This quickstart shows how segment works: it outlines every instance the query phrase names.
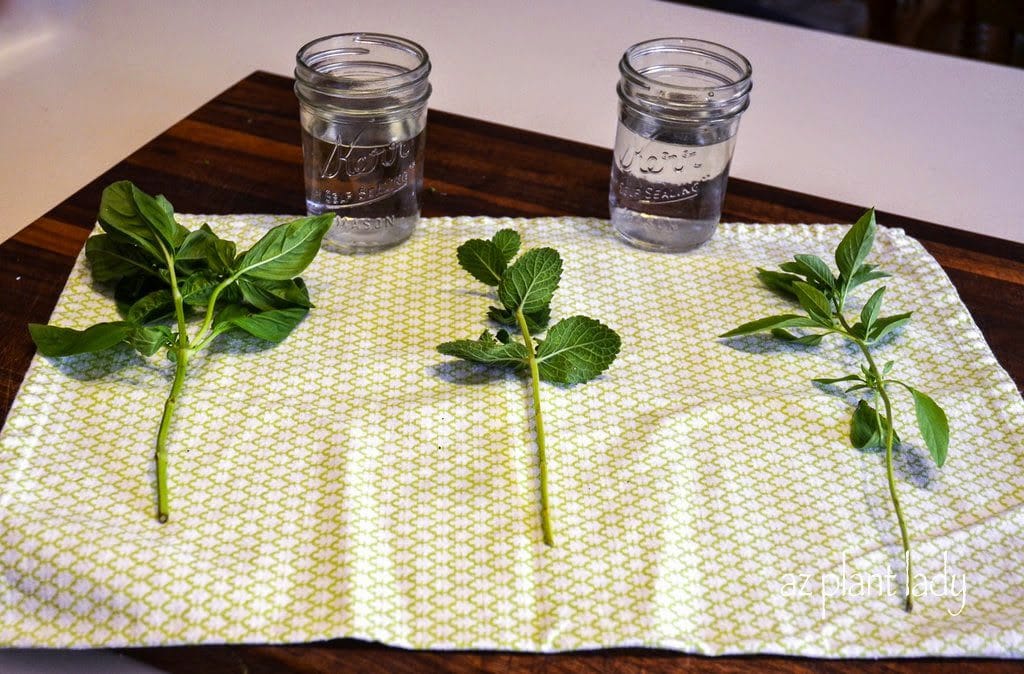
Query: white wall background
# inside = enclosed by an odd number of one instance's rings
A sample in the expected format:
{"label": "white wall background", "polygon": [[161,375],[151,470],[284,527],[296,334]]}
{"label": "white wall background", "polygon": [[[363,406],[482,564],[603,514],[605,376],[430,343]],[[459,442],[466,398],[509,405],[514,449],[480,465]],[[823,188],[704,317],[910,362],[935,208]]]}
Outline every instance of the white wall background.
{"label": "white wall background", "polygon": [[542,3],[466,0],[403,2],[399,0],[283,2],[0,0],[0,238],[7,238],[140,145],[255,68],[290,75],[297,46],[316,35],[351,30],[377,30],[411,37],[429,49],[434,66],[432,107],[610,147],[614,136],[616,63],[624,47],[642,39],[669,34],[701,37],[729,44],[749,57],[756,69],[752,106],[744,118],[733,170],[735,176],[1024,242],[1024,70],[973,62],[649,0],[552,0]]}

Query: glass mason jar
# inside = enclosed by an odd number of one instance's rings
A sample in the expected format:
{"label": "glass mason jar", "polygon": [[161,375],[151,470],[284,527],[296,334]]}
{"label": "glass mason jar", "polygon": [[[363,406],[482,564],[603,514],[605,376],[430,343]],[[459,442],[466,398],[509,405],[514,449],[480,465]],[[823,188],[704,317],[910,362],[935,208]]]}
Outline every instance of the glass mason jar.
{"label": "glass mason jar", "polygon": [[615,232],[629,243],[645,249],[673,252],[691,249],[711,239],[719,221],[741,113],[748,108],[752,69],[747,59],[732,49],[707,41],[683,38],[662,38],[635,44],[625,52],[618,67],[622,76],[618,85],[619,111],[609,196],[611,220]]}
{"label": "glass mason jar", "polygon": [[312,215],[332,212],[336,214],[333,226],[324,239],[324,248],[344,252],[362,252],[382,249],[401,243],[412,234],[420,216],[419,196],[422,184],[427,101],[432,89],[427,79],[431,68],[427,52],[420,45],[402,38],[374,33],[345,33],[318,38],[303,46],[296,55],[295,92],[299,101],[307,211]]}

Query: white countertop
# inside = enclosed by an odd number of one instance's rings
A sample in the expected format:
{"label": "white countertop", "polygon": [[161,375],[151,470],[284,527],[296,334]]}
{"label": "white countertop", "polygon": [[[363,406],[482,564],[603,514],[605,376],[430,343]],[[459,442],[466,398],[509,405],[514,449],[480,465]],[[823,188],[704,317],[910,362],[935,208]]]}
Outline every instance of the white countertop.
{"label": "white countertop", "polygon": [[755,82],[751,107],[743,118],[732,175],[1017,241],[1024,239],[1024,70],[932,54],[651,0],[553,0],[543,3],[514,3],[483,0],[350,2],[318,0],[299,2],[138,2],[54,0],[10,0],[0,5],[0,237],[7,238],[187,113],[256,68],[290,76],[297,47],[312,37],[333,32],[373,30],[408,36],[426,46],[432,57],[433,107],[607,147],[614,142],[617,60],[627,45],[653,36],[676,35],[709,38],[736,48],[753,61]]}
{"label": "white countertop", "polygon": [[[742,122],[731,175],[1024,243],[1024,70],[921,52],[651,0],[550,0],[536,3],[472,0],[402,2],[398,0],[277,2],[9,0],[0,5],[0,240],[7,239],[106,169],[231,84],[258,68],[290,76],[297,48],[311,37],[363,29],[397,34],[421,42],[433,59],[431,107],[607,147],[612,146],[615,124],[617,62],[623,50],[634,42],[658,36],[690,36],[721,42],[745,54],[755,67],[752,103]],[[0,670],[26,672],[77,670],[87,665],[81,654],[34,660],[26,653],[0,651]],[[137,670],[112,657],[107,672]]]}

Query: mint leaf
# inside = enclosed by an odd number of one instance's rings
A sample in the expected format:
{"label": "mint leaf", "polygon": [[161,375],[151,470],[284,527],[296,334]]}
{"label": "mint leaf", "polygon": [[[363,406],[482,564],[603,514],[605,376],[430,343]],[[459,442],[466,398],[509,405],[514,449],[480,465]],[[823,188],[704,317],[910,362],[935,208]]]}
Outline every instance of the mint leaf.
{"label": "mint leaf", "polygon": [[333,214],[302,218],[272,228],[250,249],[241,255],[235,266],[235,275],[240,278],[267,280],[288,280],[300,274],[314,258],[319,251],[321,241],[333,222]]}
{"label": "mint leaf", "polygon": [[490,365],[509,366],[516,368],[527,366],[528,354],[525,346],[518,342],[503,343],[495,340],[488,332],[486,336],[476,340],[459,340],[443,343],[436,348],[442,354],[456,357],[472,362]]}
{"label": "mint leaf", "polygon": [[[550,307],[547,306],[535,312],[523,314],[530,333],[543,331],[547,326],[550,320]],[[518,327],[518,322],[514,311],[512,311],[493,306],[488,309],[488,317],[492,320],[502,325],[509,326]]]}
{"label": "mint leaf", "polygon": [[549,329],[545,339],[538,345],[536,355],[541,380],[570,384],[582,383],[590,380],[602,373],[614,360],[621,346],[621,340],[617,333],[598,321],[584,316],[574,316],[560,321]]}
{"label": "mint leaf", "polygon": [[546,308],[559,284],[562,268],[562,263],[558,252],[550,248],[536,248],[528,251],[507,268],[498,285],[498,296],[505,308],[512,311],[521,310],[525,313],[532,313]]}
{"label": "mint leaf", "polygon": [[507,262],[499,248],[491,241],[479,239],[470,239],[457,248],[457,258],[461,266],[476,279],[490,286],[497,286],[507,266]]}
{"label": "mint leaf", "polygon": [[521,245],[521,239],[519,234],[515,230],[509,229],[504,229],[497,232],[492,238],[493,243],[499,252],[506,265],[515,257],[519,250]]}
{"label": "mint leaf", "polygon": [[532,386],[535,430],[540,474],[541,528],[544,544],[553,545],[547,482],[546,441],[543,424],[540,391],[541,380],[570,384],[585,382],[597,376],[611,364],[620,347],[620,338],[613,330],[596,320],[582,316],[573,316],[557,323],[548,330],[546,338],[535,344],[532,334],[543,330],[550,319],[550,302],[561,278],[562,262],[557,250],[546,248],[528,250],[512,263],[522,241],[514,230],[501,230],[489,241],[470,239],[457,249],[459,264],[484,284],[497,285],[496,293],[504,308],[490,306],[487,317],[500,324],[518,328],[523,342],[518,341],[503,327],[494,336],[487,330],[476,340],[458,340],[443,343],[437,347],[440,353],[472,362],[529,371]]}
{"label": "mint leaf", "polygon": [[30,334],[40,353],[49,357],[60,357],[106,350],[124,341],[131,333],[134,328],[131,324],[125,321],[98,323],[83,330],[72,329],[39,324],[28,324]]}

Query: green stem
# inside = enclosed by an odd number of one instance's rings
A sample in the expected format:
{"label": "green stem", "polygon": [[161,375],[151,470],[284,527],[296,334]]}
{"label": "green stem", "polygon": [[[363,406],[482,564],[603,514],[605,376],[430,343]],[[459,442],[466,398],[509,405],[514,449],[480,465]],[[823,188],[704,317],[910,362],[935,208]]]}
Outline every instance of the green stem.
{"label": "green stem", "polygon": [[888,487],[900,530],[906,568],[907,592],[905,600],[905,609],[909,614],[913,607],[913,584],[914,580],[909,535],[896,488],[893,464],[894,431],[892,405],[882,376],[871,354],[865,341],[851,334],[849,325],[840,312],[838,317],[845,330],[845,336],[855,342],[866,359],[875,384],[874,389],[882,401],[884,407],[887,426],[885,446],[885,458]]}
{"label": "green stem", "polygon": [[169,282],[177,320],[178,330],[178,340],[180,348],[187,349],[189,345],[187,333],[187,326],[184,312],[183,301],[177,281],[175,265],[173,256],[158,238],[157,242],[160,247],[165,259],[169,275]]}
{"label": "green stem", "polygon": [[[909,535],[896,489],[893,465],[893,453],[894,435],[892,410],[890,400],[884,385],[880,385],[879,393],[884,405],[888,430],[886,439],[885,458],[888,484],[891,497],[897,517],[901,535],[906,567],[907,591],[905,606],[906,612],[911,612],[913,607],[913,574]],[[876,366],[872,362],[870,366],[874,374],[878,376]]]}
{"label": "green stem", "polygon": [[208,303],[206,313],[202,324],[194,339],[196,343],[201,342],[211,327],[215,312],[215,306],[221,292],[237,280],[238,276],[237,274],[227,278],[217,285],[211,293]]}
{"label": "green stem", "polygon": [[169,518],[169,507],[167,469],[167,441],[169,433],[171,420],[176,406],[177,400],[184,382],[190,355],[190,351],[179,343],[177,350],[177,359],[174,379],[170,393],[165,403],[158,433],[155,457],[156,461],[157,483],[158,518],[161,523],[166,523]]}
{"label": "green stem", "polygon": [[554,546],[550,516],[546,457],[545,436],[540,400],[539,373],[534,346],[523,311],[520,307],[516,312],[517,322],[522,333],[528,356],[528,361],[532,382],[532,389],[540,475],[541,517],[543,539],[545,544],[549,546]]}
{"label": "green stem", "polygon": [[171,390],[165,403],[159,428],[155,455],[157,479],[157,513],[159,522],[166,523],[169,518],[169,504],[167,470],[167,442],[171,422],[179,394],[183,386],[191,353],[184,310],[183,299],[178,285],[173,257],[162,242],[158,241],[165,258],[169,272],[169,279],[178,327],[178,335],[175,347],[176,354],[176,368]]}

